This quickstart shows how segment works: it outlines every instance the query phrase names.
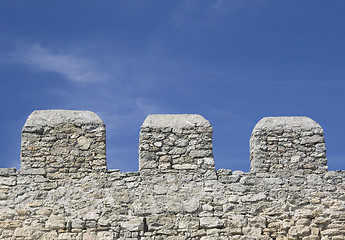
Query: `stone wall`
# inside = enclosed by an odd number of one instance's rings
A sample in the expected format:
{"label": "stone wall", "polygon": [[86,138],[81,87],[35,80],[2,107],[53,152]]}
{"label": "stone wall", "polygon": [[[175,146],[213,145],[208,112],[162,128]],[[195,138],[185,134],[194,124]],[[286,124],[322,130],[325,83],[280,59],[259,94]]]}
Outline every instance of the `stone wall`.
{"label": "stone wall", "polygon": [[21,169],[0,169],[0,239],[77,239],[90,240],[131,239],[193,239],[197,240],[238,239],[332,240],[345,239],[345,171],[327,171],[323,130],[317,123],[306,117],[263,118],[254,128],[250,142],[251,162],[251,171],[247,173],[223,169],[215,170],[212,152],[212,129],[208,121],[199,115],[149,115],[142,126],[139,145],[139,172],[122,173],[118,170],[107,170],[105,154],[105,130],[103,122],[93,112],[52,110],[34,112],[25,123],[22,133]]}

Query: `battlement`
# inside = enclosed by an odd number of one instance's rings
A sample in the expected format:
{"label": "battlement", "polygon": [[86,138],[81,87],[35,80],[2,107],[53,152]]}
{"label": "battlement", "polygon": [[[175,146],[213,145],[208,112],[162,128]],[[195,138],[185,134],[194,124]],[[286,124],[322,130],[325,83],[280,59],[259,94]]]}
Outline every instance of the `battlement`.
{"label": "battlement", "polygon": [[99,171],[106,171],[106,137],[105,126],[103,122],[95,113],[87,111],[49,110],[42,111],[34,111],[28,118],[22,130],[21,157],[21,170],[32,172],[51,173],[69,173]]}
{"label": "battlement", "polygon": [[321,126],[311,119],[306,117],[271,117],[264,118],[258,122],[253,131],[250,141],[250,149],[251,171],[258,172],[287,171],[285,170],[300,171],[311,173],[326,171],[327,165],[325,141],[323,135],[323,130]]}
{"label": "battlement", "polygon": [[[100,171],[106,171],[106,146],[105,125],[97,115],[88,111],[47,110],[43,111],[34,111],[27,120],[22,131],[21,162],[21,170],[48,173],[70,173]],[[139,171],[170,170],[181,170],[214,169],[212,138],[212,128],[208,120],[197,114],[187,114],[161,115],[149,115],[142,124],[139,139]],[[310,173],[327,171],[327,164],[325,143],[321,126],[309,118],[305,117],[271,117],[260,120],[253,130],[250,143],[251,172],[257,172],[301,171]]]}
{"label": "battlement", "polygon": [[145,120],[141,128],[139,140],[139,167],[140,171],[147,169],[159,169],[163,170],[174,169],[179,170],[214,169],[214,163],[212,149],[212,128],[210,124],[206,119],[199,115],[190,115],[183,114],[179,115],[149,115]]}
{"label": "battlement", "polygon": [[213,157],[212,128],[208,120],[199,115],[149,115],[142,124],[139,139],[139,172],[122,173],[118,170],[108,170],[106,160],[106,133],[104,123],[95,113],[85,111],[47,110],[33,112],[26,121],[22,131],[21,154],[21,169],[0,169],[0,239],[56,239],[101,240],[128,239],[155,240],[172,239],[211,240],[215,239],[256,240],[337,240],[344,239],[345,210],[345,171],[327,171],[326,147],[322,127],[308,117],[280,117],[264,118],[255,126],[250,139],[250,172],[234,171],[223,169],[216,170]]}

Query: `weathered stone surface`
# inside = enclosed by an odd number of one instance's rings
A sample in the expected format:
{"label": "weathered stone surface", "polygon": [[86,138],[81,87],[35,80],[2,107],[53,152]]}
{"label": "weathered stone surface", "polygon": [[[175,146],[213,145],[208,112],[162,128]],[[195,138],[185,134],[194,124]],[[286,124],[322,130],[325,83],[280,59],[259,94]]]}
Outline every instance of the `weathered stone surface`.
{"label": "weathered stone surface", "polygon": [[121,227],[129,231],[134,232],[143,231],[144,229],[144,222],[143,218],[134,218],[136,219],[131,219],[125,222],[121,223]]}
{"label": "weathered stone surface", "polygon": [[95,113],[87,111],[57,110],[44,110],[42,111],[35,111],[30,115],[25,124],[22,131],[21,162],[21,169],[22,173],[35,174],[56,173],[74,173],[81,172],[102,171],[106,171],[105,127],[103,122]]}
{"label": "weathered stone surface", "polygon": [[174,115],[164,114],[166,115],[149,115],[145,120],[141,128],[139,144],[139,170],[150,169],[151,173],[154,168],[162,170],[167,169],[185,170],[208,169],[214,169],[214,163],[212,151],[212,128],[210,124],[206,119],[199,115],[176,114]]}
{"label": "weathered stone surface", "polygon": [[6,176],[4,177],[11,176],[16,176],[17,173],[15,168],[0,168],[0,176]]}
{"label": "weathered stone surface", "polygon": [[89,111],[84,111],[62,110],[39,110],[33,112],[28,118],[24,126],[22,131],[25,132],[42,131],[42,128],[49,126],[51,127],[58,126],[62,124],[65,125],[69,123],[70,124],[82,125],[87,124],[92,124],[101,126],[104,125],[102,120],[94,113]]}
{"label": "weathered stone surface", "polygon": [[157,114],[155,115],[149,115],[145,120],[142,126],[142,128],[150,127],[161,128],[183,129],[192,129],[196,127],[210,127],[210,123],[206,119],[199,115],[195,114]]}
{"label": "weathered stone surface", "polygon": [[251,172],[287,172],[293,170],[297,170],[310,173],[323,171],[327,170],[327,164],[325,143],[323,135],[323,130],[319,124],[307,117],[266,117],[258,122],[254,129],[250,141]]}
{"label": "weathered stone surface", "polygon": [[107,170],[105,152],[105,129],[103,123],[94,113],[66,110],[34,112],[29,118],[22,132],[22,168],[18,171],[14,169],[0,169],[0,239],[23,239],[129,240],[133,239],[150,240],[176,239],[191,240],[246,240],[284,240],[337,240],[344,239],[345,199],[345,171],[326,171],[325,146],[321,127],[309,118],[268,118],[259,122],[253,131],[251,141],[252,165],[251,172],[235,171],[223,169],[215,170],[212,152],[212,129],[208,121],[199,115],[151,115],[145,121],[140,132],[140,172],[123,173],[118,170]]}
{"label": "weathered stone surface", "polygon": [[223,222],[220,218],[216,217],[201,217],[200,220],[200,226],[204,228],[216,228],[221,227],[223,226]]}
{"label": "weathered stone surface", "polygon": [[54,230],[64,230],[66,226],[66,222],[64,217],[62,216],[52,215],[47,221],[45,225],[46,228]]}

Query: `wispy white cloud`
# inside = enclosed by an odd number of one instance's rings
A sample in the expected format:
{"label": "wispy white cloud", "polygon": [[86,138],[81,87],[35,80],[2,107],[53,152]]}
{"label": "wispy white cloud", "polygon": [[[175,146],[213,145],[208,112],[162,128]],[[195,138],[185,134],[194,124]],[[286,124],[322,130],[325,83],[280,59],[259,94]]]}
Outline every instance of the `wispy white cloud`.
{"label": "wispy white cloud", "polygon": [[[158,88],[152,83],[157,81],[157,77],[148,70],[150,63],[145,62],[145,60],[139,56],[129,56],[125,57],[93,51],[95,49],[69,47],[73,51],[65,49],[61,52],[54,51],[51,49],[37,44],[29,46],[27,45],[19,47],[12,58],[16,61],[24,64],[37,71],[52,72],[59,74],[67,80],[76,83],[63,88],[54,87],[50,89],[51,95],[56,97],[59,101],[52,102],[52,108],[83,110],[89,110],[93,111],[100,116],[106,125],[107,131],[107,140],[108,148],[107,152],[108,164],[109,168],[119,168],[126,171],[130,170],[133,171],[137,170],[137,146],[138,138],[133,136],[137,136],[140,130],[140,126],[148,114],[157,113],[161,112],[160,104],[153,100],[149,93],[154,88]],[[124,142],[132,144],[123,152]],[[99,59],[93,60],[91,56],[99,55]],[[86,84],[91,83],[98,82],[102,80],[104,84]]]}
{"label": "wispy white cloud", "polygon": [[70,53],[59,53],[55,52],[51,49],[43,47],[39,44],[32,45],[23,45],[18,48],[14,55],[15,55],[16,60],[33,68],[34,70],[39,71],[53,72],[58,74],[62,76],[66,79],[70,81],[79,83],[102,82],[108,81],[110,77],[99,68],[99,64],[94,60],[77,56]]}
{"label": "wispy white cloud", "polygon": [[177,29],[188,29],[192,27],[207,26],[212,26],[217,23],[220,18],[230,9],[233,4],[233,1],[213,0],[208,1],[188,0],[184,0],[177,6],[175,10],[172,14],[172,21],[174,25]]}
{"label": "wispy white cloud", "polygon": [[242,0],[238,1],[230,0],[209,0],[205,1],[193,0],[183,0],[175,9],[172,13],[172,22],[177,29],[184,30],[188,30],[200,27],[213,27],[218,25],[224,21],[224,17],[228,16],[230,14],[237,14],[245,8],[247,12],[249,8],[253,14],[260,10],[260,5],[264,5],[266,1],[258,1]]}

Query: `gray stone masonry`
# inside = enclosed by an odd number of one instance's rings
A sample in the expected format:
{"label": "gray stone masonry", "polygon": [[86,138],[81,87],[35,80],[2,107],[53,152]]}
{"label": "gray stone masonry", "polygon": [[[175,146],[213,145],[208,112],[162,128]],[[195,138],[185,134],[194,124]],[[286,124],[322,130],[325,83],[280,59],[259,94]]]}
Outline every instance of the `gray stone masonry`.
{"label": "gray stone masonry", "polygon": [[7,168],[0,169],[0,239],[11,240],[57,239],[62,240],[112,240],[117,239],[164,240],[227,240],[345,240],[345,171],[327,171],[323,130],[317,123],[306,117],[263,118],[254,128],[250,142],[251,172],[233,171],[226,169],[215,170],[212,152],[212,128],[209,122],[200,115],[149,115],[142,125],[139,139],[139,172],[122,173],[118,170],[107,170],[105,152],[105,128],[101,119],[94,113],[81,111],[50,110],[32,112],[24,126],[22,133],[21,169]]}
{"label": "gray stone masonry", "polygon": [[266,117],[259,121],[253,130],[250,142],[251,164],[251,172],[271,172],[275,171],[280,172],[289,170],[300,171],[311,173],[322,172],[327,170],[327,165],[325,141],[323,135],[323,130],[320,125],[311,119],[306,117]]}
{"label": "gray stone masonry", "polygon": [[199,115],[192,115],[183,114],[179,115],[149,115],[142,125],[139,140],[139,171],[147,169],[152,173],[152,169],[158,169],[165,170],[169,169],[184,170],[209,169],[214,169],[214,162],[212,152],[212,128],[210,124],[206,119]]}
{"label": "gray stone masonry", "polygon": [[54,173],[61,173],[62,178],[65,173],[73,173],[78,176],[81,172],[102,171],[106,171],[106,149],[105,126],[103,122],[95,113],[87,111],[49,110],[42,111],[34,111],[28,118],[22,130],[21,157],[21,172],[27,174],[46,174],[50,176]]}

